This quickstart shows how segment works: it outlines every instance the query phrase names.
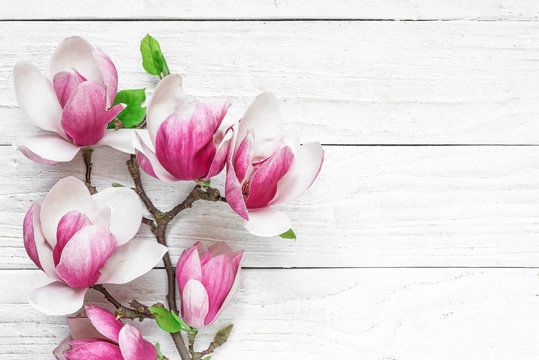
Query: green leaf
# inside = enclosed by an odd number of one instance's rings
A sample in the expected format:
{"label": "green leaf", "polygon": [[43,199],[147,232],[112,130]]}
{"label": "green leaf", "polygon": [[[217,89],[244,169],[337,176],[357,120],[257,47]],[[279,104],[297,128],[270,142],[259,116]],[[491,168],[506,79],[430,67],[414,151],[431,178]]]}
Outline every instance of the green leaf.
{"label": "green leaf", "polygon": [[194,328],[193,328],[183,321],[176,313],[172,312],[171,313],[175,320],[179,323],[183,330],[191,334],[194,333],[196,334],[197,330]]}
{"label": "green leaf", "polygon": [[173,315],[173,313],[163,307],[152,306],[147,309],[153,314],[157,324],[161,329],[165,331],[170,333],[174,333],[178,332],[182,330],[182,326],[178,323]]}
{"label": "green leaf", "polygon": [[[145,88],[139,89],[124,90],[117,93],[113,105],[121,104],[125,104],[126,108],[119,113],[117,117],[126,128],[133,128],[140,124],[143,121],[146,114],[146,107],[141,106],[146,99]],[[109,129],[112,122],[112,128],[114,128],[113,120],[109,125]]]}
{"label": "green leaf", "polygon": [[195,180],[196,183],[202,186],[207,187],[211,185],[211,180]]}
{"label": "green leaf", "polygon": [[208,356],[202,359],[203,360],[210,360],[211,358],[211,356]]}
{"label": "green leaf", "polygon": [[291,239],[295,240],[296,238],[296,236],[293,230],[290,228],[289,230],[284,233],[280,234],[279,236],[286,239]]}
{"label": "green leaf", "polygon": [[163,360],[164,357],[160,350],[160,345],[161,344],[157,343],[153,345],[155,346],[157,353],[157,360]]}
{"label": "green leaf", "polygon": [[157,75],[161,77],[161,72],[162,74],[166,68],[168,72],[168,68],[165,59],[161,51],[160,47],[159,42],[148,34],[141,40],[140,49],[142,56],[143,63],[142,64],[145,70],[149,73],[153,75]]}
{"label": "green leaf", "polygon": [[112,187],[124,187],[124,185],[117,183],[112,183]]}

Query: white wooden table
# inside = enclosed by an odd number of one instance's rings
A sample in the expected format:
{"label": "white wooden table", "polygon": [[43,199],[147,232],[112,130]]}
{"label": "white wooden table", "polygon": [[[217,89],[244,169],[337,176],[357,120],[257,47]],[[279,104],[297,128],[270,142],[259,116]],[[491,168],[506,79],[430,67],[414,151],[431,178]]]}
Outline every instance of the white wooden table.
{"label": "white wooden table", "polygon": [[[158,81],[142,71],[138,49],[140,39],[148,32],[159,40],[172,71],[182,73],[188,93],[203,99],[229,96],[233,104],[229,116],[239,117],[258,91],[271,90],[280,98],[287,121],[299,127],[304,140],[319,140],[325,145],[326,161],[318,182],[304,197],[282,208],[292,217],[298,240],[255,238],[242,229],[240,218],[224,204],[198,203],[175,222],[169,237],[173,261],[194,241],[224,240],[245,251],[242,288],[215,326],[202,332],[201,344],[221,325],[233,322],[236,326],[229,342],[211,359],[308,359],[443,360],[488,359],[535,360],[539,358],[539,3],[535,0],[341,0],[289,0],[77,1],[1,0],[0,5],[0,156],[2,164],[0,222],[0,360],[49,359],[53,348],[68,333],[64,318],[43,316],[26,303],[28,291],[46,280],[26,256],[22,242],[22,219],[32,201],[41,201],[52,184],[69,174],[83,176],[82,158],[77,157],[72,163],[48,166],[31,163],[9,145],[17,138],[38,132],[17,107],[12,82],[12,69],[17,60],[30,60],[44,70],[54,48],[66,35],[82,35],[111,56],[120,72],[120,89],[147,87],[150,94]],[[100,148],[95,153],[94,180],[99,189],[115,182],[130,184],[124,155]],[[132,297],[151,303],[165,295],[164,270],[158,268],[126,287],[111,287],[122,301]],[[192,184],[165,185],[145,176],[148,192],[165,208],[184,198]],[[159,341],[166,355],[174,354],[171,342],[151,324],[143,324],[142,329],[151,341]],[[106,306],[99,295],[91,292],[87,300]],[[145,228],[139,236],[152,237]],[[220,188],[223,178],[214,182]]]}

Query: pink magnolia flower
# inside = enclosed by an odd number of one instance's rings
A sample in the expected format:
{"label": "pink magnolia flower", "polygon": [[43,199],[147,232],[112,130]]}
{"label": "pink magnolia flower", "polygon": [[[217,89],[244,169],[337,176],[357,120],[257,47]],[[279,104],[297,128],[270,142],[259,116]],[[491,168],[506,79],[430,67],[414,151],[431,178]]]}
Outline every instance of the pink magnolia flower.
{"label": "pink magnolia flower", "polygon": [[182,180],[190,180],[207,179],[221,172],[225,164],[230,138],[225,138],[224,131],[219,128],[230,105],[229,101],[225,100],[209,105],[197,101],[189,102],[187,97],[182,88],[182,80],[180,75],[173,74],[164,78],[157,87],[149,104],[147,114],[147,131],[139,130],[133,144],[137,151],[137,159],[141,167],[146,173],[163,181],[170,182]]}
{"label": "pink magnolia flower", "polygon": [[81,37],[70,37],[62,41],[51,58],[49,72],[52,80],[42,75],[38,69],[30,63],[22,62],[17,64],[14,70],[16,96],[20,105],[29,119],[37,126],[52,133],[28,137],[16,143],[17,148],[28,158],[36,162],[48,164],[70,161],[81,148],[89,146],[108,145],[125,152],[134,153],[131,143],[132,132],[126,129],[118,130],[106,130],[107,124],[117,116],[123,109],[122,105],[111,106],[117,93],[118,76],[114,64],[106,54],[93,46]]}
{"label": "pink magnolia flower", "polygon": [[226,198],[232,209],[245,219],[244,225],[249,232],[259,236],[272,236],[281,234],[290,229],[291,225],[289,217],[271,206],[296,199],[310,187],[320,172],[324,157],[324,152],[319,142],[313,142],[300,145],[299,136],[294,129],[286,129],[281,126],[282,118],[277,100],[273,94],[266,92],[259,95],[248,109],[239,123],[234,128],[234,137],[227,160]]}
{"label": "pink magnolia flower", "polygon": [[67,321],[70,331],[70,335],[62,341],[54,351],[55,359],[62,360],[157,360],[157,351],[153,344],[143,338],[139,330],[132,325],[124,324],[113,314],[97,306],[87,305],[86,310],[87,317],[69,317]]}
{"label": "pink magnolia flower", "polygon": [[219,242],[207,248],[204,244],[197,242],[194,246],[185,251],[179,259],[176,272],[181,300],[181,311],[183,320],[192,327],[198,328],[212,324],[225,306],[231,299],[239,284],[240,278],[240,262],[243,254],[243,250],[235,252],[224,242]]}
{"label": "pink magnolia flower", "polygon": [[121,284],[126,283],[144,274],[154,267],[168,249],[152,241],[131,240],[140,227],[142,215],[142,207],[137,195],[130,188],[109,188],[91,196],[84,183],[73,177],[67,177],[55,184],[46,196],[42,206],[38,203],[34,203],[27,212],[23,227],[24,246],[31,260],[55,282],[33,290],[30,296],[30,303],[37,309],[49,315],[62,315],[75,312],[82,306],[87,289],[94,284],[108,283]]}

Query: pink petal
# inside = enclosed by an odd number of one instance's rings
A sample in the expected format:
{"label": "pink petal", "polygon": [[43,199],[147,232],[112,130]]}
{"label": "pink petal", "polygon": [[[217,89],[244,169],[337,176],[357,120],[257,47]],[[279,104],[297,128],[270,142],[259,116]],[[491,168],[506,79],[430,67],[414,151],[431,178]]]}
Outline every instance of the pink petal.
{"label": "pink petal", "polygon": [[216,175],[220,173],[223,169],[225,165],[232,140],[233,134],[230,130],[221,141],[218,146],[216,153],[213,159],[207,174],[204,178],[205,181]]}
{"label": "pink petal", "polygon": [[85,339],[92,338],[103,339],[107,339],[100,333],[96,329],[91,322],[89,318],[80,316],[78,317],[69,317],[66,319],[69,328],[71,337],[75,340]]}
{"label": "pink petal", "polygon": [[50,73],[51,77],[60,72],[65,71],[72,71],[74,69],[88,80],[101,81],[103,80],[98,66],[93,56],[94,47],[84,39],[77,36],[73,36],[65,39],[60,43],[52,57],[50,63]]}
{"label": "pink petal", "polygon": [[106,87],[107,97],[108,98],[107,107],[108,109],[113,103],[117,92],[118,82],[118,74],[115,66],[111,59],[102,51],[100,49],[96,49],[92,53],[100,73],[102,81]]}
{"label": "pink petal", "polygon": [[210,246],[209,249],[210,252],[213,256],[217,256],[223,254],[228,255],[226,256],[232,257],[234,254],[233,250],[229,247],[227,243],[223,241],[219,241]]}
{"label": "pink petal", "polygon": [[75,146],[57,134],[43,134],[45,135],[40,135],[28,137],[16,142],[15,145],[17,148],[24,156],[33,161],[44,164],[54,164],[60,162],[66,162],[71,161],[80,149],[78,146]]}
{"label": "pink petal", "polygon": [[57,228],[60,220],[64,215],[70,211],[75,210],[85,214],[90,214],[94,212],[95,208],[90,194],[85,184],[80,180],[74,177],[70,176],[57,182],[51,189],[43,202],[40,214],[43,234],[53,249],[56,245]]}
{"label": "pink petal", "polygon": [[238,179],[234,167],[231,165],[230,154],[227,166],[227,172],[225,186],[225,194],[227,202],[232,209],[234,211],[239,215],[246,220],[248,219],[248,213],[246,205],[242,191],[242,186]]}
{"label": "pink petal", "polygon": [[288,231],[291,227],[291,222],[289,217],[281,212],[270,207],[262,207],[264,208],[250,209],[249,212],[249,221],[244,221],[244,225],[247,230],[254,235],[263,237],[276,236]]}
{"label": "pink petal", "polygon": [[221,123],[223,120],[227,112],[231,105],[230,101],[227,99],[222,99],[222,100],[212,103],[208,105],[217,122]]}
{"label": "pink petal", "polygon": [[123,360],[121,352],[118,346],[114,344],[104,341],[94,341],[96,342],[91,342],[83,346],[77,347],[76,348],[66,352],[65,353],[67,360]]}
{"label": "pink petal", "polygon": [[92,324],[99,333],[111,340],[118,342],[118,338],[120,331],[124,325],[121,321],[117,319],[115,315],[104,309],[93,305],[88,305],[84,308],[86,309],[86,313]]}
{"label": "pink petal", "polygon": [[62,251],[68,242],[77,231],[86,226],[92,225],[92,223],[88,217],[80,212],[76,210],[72,210],[64,215],[61,219],[58,224],[57,233],[57,242],[54,248],[53,253],[54,264],[58,265]]}
{"label": "pink petal", "polygon": [[53,354],[57,360],[67,360],[64,354],[64,352],[70,350],[69,342],[72,341],[72,337],[68,336],[54,349]]}
{"label": "pink petal", "polygon": [[63,71],[55,74],[53,79],[54,89],[59,102],[63,108],[73,93],[80,83],[86,80],[81,76],[73,72]]}
{"label": "pink petal", "polygon": [[27,117],[37,126],[43,129],[63,134],[60,125],[60,121],[62,113],[62,108],[57,98],[52,84],[50,80],[42,76],[39,70],[34,66],[28,63],[17,63],[14,71],[15,91],[18,103],[20,104]]}
{"label": "pink petal", "polygon": [[138,231],[141,223],[143,211],[142,205],[138,195],[131,188],[114,188],[110,187],[95,194],[92,197],[98,209],[106,208],[110,208],[111,213],[110,220],[110,231],[114,236],[119,246],[123,245],[133,238]]}
{"label": "pink petal", "polygon": [[123,106],[119,104],[107,111],[106,95],[105,86],[101,83],[89,80],[79,85],[65,106],[62,115],[61,125],[63,129],[73,140],[76,145],[83,146],[88,146],[93,145],[103,138],[108,123],[112,120],[123,110]]}
{"label": "pink petal", "polygon": [[148,174],[165,182],[174,182],[179,180],[163,168],[156,156],[147,131],[141,131],[137,130],[133,142],[133,144],[137,151],[137,160],[142,170]]}
{"label": "pink petal", "polygon": [[254,141],[252,133],[249,131],[241,143],[236,152],[234,162],[234,168],[239,182],[243,182],[248,169],[251,165],[251,161],[253,153],[253,145]]}
{"label": "pink petal", "polygon": [[47,276],[54,280],[59,280],[58,276],[56,272],[55,265],[53,259],[53,251],[49,244],[45,239],[42,232],[40,215],[41,207],[39,203],[34,203],[31,209],[33,208],[31,216],[28,213],[25,219],[25,225],[32,226],[31,237],[28,227],[23,231],[25,239],[24,240],[29,242],[29,247],[33,242],[39,263],[39,267],[47,274]]}
{"label": "pink petal", "polygon": [[37,204],[32,204],[26,215],[24,219],[23,226],[23,234],[24,246],[27,253],[30,258],[38,268],[43,269],[40,263],[35,241],[34,234],[34,209]]}
{"label": "pink petal", "polygon": [[294,200],[304,193],[312,184],[320,172],[324,157],[324,152],[319,142],[312,142],[300,146],[298,150],[294,155],[294,159],[289,170],[279,181],[277,185],[277,191],[274,198],[269,204],[271,205]]}
{"label": "pink petal", "polygon": [[101,275],[100,270],[116,248],[117,244],[113,234],[107,229],[99,225],[93,225],[82,228],[74,235],[64,248],[57,269],[58,275],[70,286],[76,288],[84,288],[95,284]]}
{"label": "pink petal", "polygon": [[184,106],[167,118],[159,128],[156,139],[156,155],[163,167],[180,180],[195,180],[206,176],[216,153],[216,147],[212,140],[220,124],[216,120],[207,106],[201,103],[193,103]]}
{"label": "pink petal", "polygon": [[134,130],[130,129],[106,129],[104,136],[94,146],[109,146],[118,150],[125,153],[134,154],[135,150],[133,146],[133,142]]}
{"label": "pink petal", "polygon": [[247,207],[250,209],[264,207],[273,199],[276,193],[278,181],[284,176],[291,166],[294,156],[291,150],[288,146],[285,146],[259,167],[254,174],[251,180],[249,190],[249,194],[246,200]]}
{"label": "pink petal", "polygon": [[126,244],[117,248],[101,270],[102,276],[97,283],[104,283],[123,284],[129,282],[146,273],[156,266],[164,255],[168,250],[168,248],[151,240],[133,239]]}
{"label": "pink petal", "polygon": [[208,312],[209,304],[208,295],[204,287],[200,281],[192,279],[187,282],[181,295],[182,307],[182,319],[191,326],[197,328],[203,327],[205,324],[204,320]]}
{"label": "pink petal", "polygon": [[[282,118],[278,102],[274,95],[268,92],[264,92],[257,96],[244,115],[240,123],[238,133],[238,139],[243,140],[249,130],[254,134],[253,156],[253,163],[257,163],[269,157],[274,153],[276,149],[281,143],[281,135],[282,137],[281,126]],[[241,143],[236,143],[237,150]]]}
{"label": "pink petal", "polygon": [[187,103],[187,96],[184,92],[182,86],[182,79],[180,75],[176,74],[171,74],[162,79],[156,88],[148,107],[147,112],[147,127],[151,141],[155,144],[157,133],[161,125],[168,116],[183,105]]}
{"label": "pink petal", "polygon": [[181,294],[183,291],[185,286],[190,279],[194,279],[199,281],[202,279],[201,264],[198,249],[199,241],[195,245],[188,249],[183,253],[179,259],[176,269],[176,276],[180,292]]}
{"label": "pink petal", "polygon": [[209,308],[205,320],[205,324],[211,323],[220,309],[233,284],[235,275],[230,258],[227,255],[223,254],[215,257],[208,261],[202,268],[202,283],[207,292],[209,301]]}
{"label": "pink petal", "polygon": [[73,313],[79,310],[82,306],[84,302],[84,296],[87,290],[87,288],[74,289],[63,283],[57,281],[33,290],[29,298],[29,303],[36,309],[47,315],[65,315]]}
{"label": "pink petal", "polygon": [[204,325],[208,326],[212,324],[216,321],[220,314],[223,310],[231,301],[234,295],[238,289],[240,285],[241,279],[241,268],[238,267],[235,276],[234,282],[231,288],[219,310],[215,316],[214,316],[213,320],[208,323]]}
{"label": "pink petal", "polygon": [[157,352],[155,346],[151,343],[143,338],[139,330],[132,325],[126,324],[120,332],[119,339],[119,346],[124,360],[156,360],[157,356]]}
{"label": "pink petal", "polygon": [[88,338],[86,339],[72,340],[69,344],[69,345],[71,349],[75,349],[86,345],[91,343],[103,341],[103,339],[97,338]]}

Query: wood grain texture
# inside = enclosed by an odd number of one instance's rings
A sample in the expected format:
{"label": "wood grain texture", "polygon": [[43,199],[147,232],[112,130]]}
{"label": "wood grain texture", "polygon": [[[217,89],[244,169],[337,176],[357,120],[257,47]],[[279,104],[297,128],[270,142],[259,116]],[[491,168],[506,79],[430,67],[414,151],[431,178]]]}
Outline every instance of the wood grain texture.
{"label": "wood grain texture", "polygon": [[323,19],[367,19],[400,20],[404,19],[425,20],[450,20],[459,19],[482,20],[538,20],[539,6],[535,0],[477,0],[473,1],[461,0],[450,1],[414,0],[405,1],[395,0],[340,0],[336,1],[326,0],[252,0],[248,1],[234,0],[190,0],[178,1],[146,0],[94,1],[86,0],[74,2],[57,0],[49,1],[45,7],[38,0],[14,1],[2,0],[1,20],[10,19],[194,19],[304,19],[308,18]]}
{"label": "wood grain texture", "polygon": [[[537,270],[515,269],[354,269],[267,270],[244,270],[241,287],[230,306],[226,308],[215,325],[202,330],[199,343],[201,347],[210,341],[210,335],[223,326],[233,322],[235,326],[229,342],[211,358],[226,360],[291,358],[301,360],[320,360],[329,358],[356,359],[443,360],[507,359],[536,360],[539,349],[537,338],[539,305]],[[40,271],[1,271],[0,278],[4,291],[0,291],[0,360],[17,360],[28,357],[34,360],[49,359],[52,350],[67,333],[65,318],[44,316],[31,308],[25,299],[31,289],[46,282]],[[141,302],[151,304],[164,297],[164,270],[155,270],[124,287],[110,287],[112,292],[123,302],[135,297]],[[155,325],[146,322],[138,325],[149,340],[160,343],[165,354],[172,356],[174,351],[168,337],[159,331]],[[110,308],[98,293],[88,292],[87,301]]]}
{"label": "wood grain texture", "polygon": [[[318,180],[308,193],[296,201],[279,207],[290,216],[298,238],[296,242],[279,238],[256,238],[242,229],[241,220],[225,203],[199,203],[182,213],[169,232],[170,251],[174,260],[195,241],[227,240],[233,247],[246,249],[244,266],[253,267],[337,267],[398,266],[539,266],[539,245],[537,241],[539,204],[539,147],[326,147],[326,161]],[[27,268],[31,266],[22,245],[21,226],[25,213],[33,201],[42,201],[46,193],[57,180],[69,175],[83,176],[82,160],[79,155],[72,163],[46,166],[33,163],[9,147],[0,147],[0,158],[5,167],[0,182],[0,236],[2,243],[0,262],[2,268]],[[131,182],[124,163],[127,156],[106,148],[98,148],[94,155],[93,183],[101,190],[115,181],[129,186]],[[184,198],[193,185],[190,181],[167,185],[145,175],[146,190],[159,206],[167,210]],[[223,180],[221,176],[214,179],[213,185],[223,190]],[[153,237],[144,224],[140,236]]]}
{"label": "wood grain texture", "polygon": [[256,94],[264,90],[272,90],[280,98],[286,122],[299,127],[304,140],[317,140],[329,144],[539,144],[539,27],[536,22],[212,22],[8,22],[0,23],[0,32],[9,35],[0,37],[0,114],[3,124],[0,130],[0,143],[8,144],[19,137],[38,132],[25,118],[16,103],[12,82],[12,68],[18,60],[31,61],[44,71],[48,68],[49,58],[62,37],[74,34],[83,35],[111,56],[120,70],[120,89],[147,87],[150,94],[159,79],[143,72],[138,51],[140,39],[148,32],[159,39],[171,69],[184,75],[184,86],[191,95],[204,99],[228,96],[233,103],[228,119],[239,119]]}

